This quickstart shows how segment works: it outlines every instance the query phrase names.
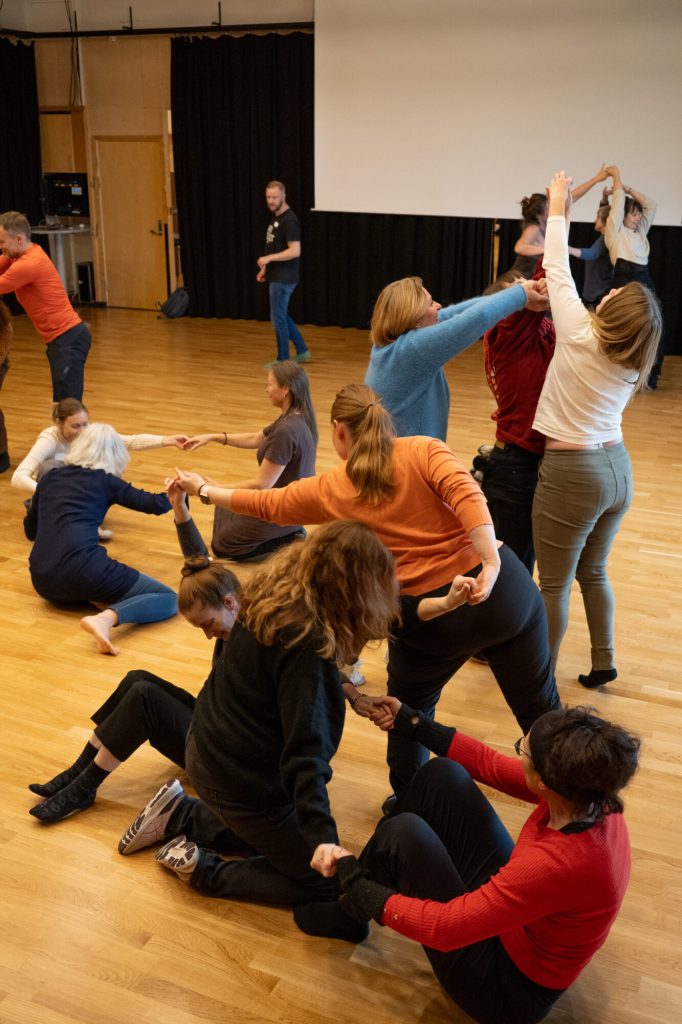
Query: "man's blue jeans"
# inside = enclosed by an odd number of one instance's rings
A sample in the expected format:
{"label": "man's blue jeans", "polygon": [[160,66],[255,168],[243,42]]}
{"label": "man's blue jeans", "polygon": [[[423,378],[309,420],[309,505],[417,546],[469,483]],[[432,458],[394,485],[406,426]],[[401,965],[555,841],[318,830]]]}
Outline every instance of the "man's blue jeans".
{"label": "man's blue jeans", "polygon": [[291,283],[270,282],[269,286],[270,316],[275,331],[277,342],[277,360],[285,360],[289,359],[289,342],[293,342],[297,354],[301,354],[307,351],[307,346],[297,326],[288,314],[288,304],[297,284]]}

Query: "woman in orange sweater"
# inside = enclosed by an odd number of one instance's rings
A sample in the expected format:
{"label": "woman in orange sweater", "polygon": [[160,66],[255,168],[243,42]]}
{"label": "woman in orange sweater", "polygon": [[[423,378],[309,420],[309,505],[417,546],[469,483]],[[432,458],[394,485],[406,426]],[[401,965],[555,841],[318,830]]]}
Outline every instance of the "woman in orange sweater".
{"label": "woman in orange sweater", "polygon": [[[331,472],[298,481],[276,491],[235,491],[208,484],[199,474],[177,471],[177,484],[206,502],[269,521],[315,523],[351,518],[369,525],[394,555],[401,592],[401,622],[389,643],[388,693],[432,717],[444,683],[476,652],[483,651],[509,706],[525,733],[540,714],[560,706],[550,659],[543,602],[532,579],[511,550],[496,541],[485,499],[467,470],[442,441],[423,437],[396,438],[390,416],[374,391],[364,385],[348,385],[339,392],[332,408],[332,438],[342,463]],[[421,744],[389,734],[388,751],[391,783],[396,794],[402,791],[429,754]],[[424,598],[445,596],[456,577],[470,577],[467,603],[424,622],[415,609]]]}

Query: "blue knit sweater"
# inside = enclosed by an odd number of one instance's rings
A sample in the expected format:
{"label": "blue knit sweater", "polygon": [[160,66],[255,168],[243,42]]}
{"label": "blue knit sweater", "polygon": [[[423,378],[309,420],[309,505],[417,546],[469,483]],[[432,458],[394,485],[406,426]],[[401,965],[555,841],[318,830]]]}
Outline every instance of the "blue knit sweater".
{"label": "blue knit sweater", "polygon": [[381,396],[385,406],[392,415],[398,436],[426,435],[446,441],[450,400],[450,392],[443,368],[446,363],[473,343],[500,320],[522,308],[526,301],[525,291],[519,284],[492,295],[468,300],[440,310],[437,324],[409,331],[383,347],[372,346],[365,382]]}

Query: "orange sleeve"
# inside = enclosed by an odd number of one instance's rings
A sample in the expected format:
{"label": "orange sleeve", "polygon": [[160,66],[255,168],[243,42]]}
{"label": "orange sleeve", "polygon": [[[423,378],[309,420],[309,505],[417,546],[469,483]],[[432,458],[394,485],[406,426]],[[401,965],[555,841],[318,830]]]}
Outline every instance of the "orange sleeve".
{"label": "orange sleeve", "polygon": [[492,521],[485,498],[479,486],[465,467],[449,448],[442,442],[433,440],[425,450],[427,460],[426,475],[432,482],[432,486],[446,504],[455,512],[464,530],[468,533],[475,528],[482,525],[492,525]]}

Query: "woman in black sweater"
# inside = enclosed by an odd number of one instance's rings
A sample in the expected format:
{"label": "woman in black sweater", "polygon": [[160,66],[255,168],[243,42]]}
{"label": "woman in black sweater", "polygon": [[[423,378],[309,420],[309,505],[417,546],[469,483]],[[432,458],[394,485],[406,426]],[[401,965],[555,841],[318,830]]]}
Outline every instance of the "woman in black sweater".
{"label": "woman in black sweater", "polygon": [[98,614],[86,616],[81,621],[81,627],[94,636],[101,653],[115,655],[120,652],[110,639],[111,629],[120,624],[161,621],[177,614],[177,596],[171,588],[132,568],[109,557],[104,547],[99,543],[98,530],[109,507],[115,503],[147,514],[160,515],[170,510],[170,501],[165,493],[154,494],[134,487],[120,478],[130,459],[120,435],[108,424],[93,423],[74,441],[62,467],[51,470],[40,481],[24,522],[26,537],[34,542],[29,561],[32,583],[40,596],[57,604],[90,602],[101,609]]}
{"label": "woman in black sweater", "polygon": [[[329,763],[339,746],[344,720],[344,698],[338,664],[353,663],[368,640],[385,637],[398,613],[398,594],[393,557],[365,525],[341,520],[318,529],[309,540],[280,551],[244,588],[240,613],[222,655],[198,698],[186,752],[186,767],[195,790],[242,842],[256,849],[259,855],[228,863],[197,845],[186,810],[186,797],[175,783],[162,788],[123,835],[119,849],[124,855],[164,838],[176,837],[157,854],[157,860],[208,895],[293,906],[327,900],[333,909],[340,891],[336,879],[325,879],[309,867],[312,854],[319,842],[337,842],[337,828],[330,813],[327,785],[332,773]],[[344,916],[335,934],[357,941],[367,930]],[[179,815],[186,833],[179,837]]]}

